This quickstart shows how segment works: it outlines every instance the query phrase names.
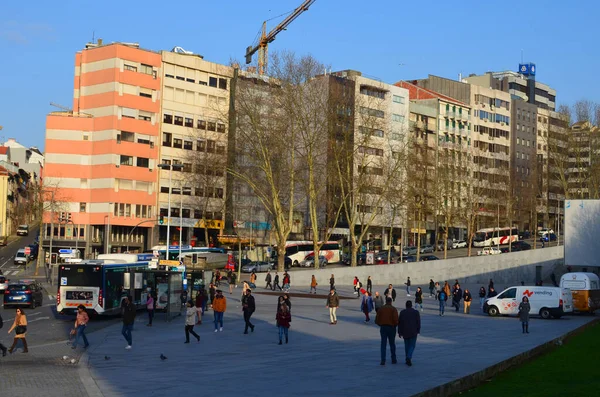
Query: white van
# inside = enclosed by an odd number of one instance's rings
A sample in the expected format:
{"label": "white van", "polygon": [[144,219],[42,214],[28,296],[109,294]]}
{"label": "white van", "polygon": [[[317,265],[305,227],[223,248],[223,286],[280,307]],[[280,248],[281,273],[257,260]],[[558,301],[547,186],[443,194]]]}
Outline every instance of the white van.
{"label": "white van", "polygon": [[523,296],[528,296],[531,308],[530,315],[538,315],[545,319],[552,317],[559,318],[565,313],[573,312],[573,299],[570,289],[566,288],[537,286],[514,286],[506,289],[494,297],[487,299],[484,305],[484,312],[487,312],[490,316],[505,315],[518,315],[518,307],[522,300]]}

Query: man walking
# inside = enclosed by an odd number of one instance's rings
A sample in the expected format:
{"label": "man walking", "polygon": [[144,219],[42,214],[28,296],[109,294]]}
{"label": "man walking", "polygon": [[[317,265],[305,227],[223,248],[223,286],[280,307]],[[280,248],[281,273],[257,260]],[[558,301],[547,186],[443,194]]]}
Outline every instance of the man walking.
{"label": "man walking", "polygon": [[376,313],[378,312],[380,308],[384,306],[384,301],[382,297],[380,296],[379,292],[375,292],[375,298],[373,299]]}
{"label": "man walking", "polygon": [[398,334],[400,338],[404,338],[405,351],[406,357],[405,364],[412,367],[412,357],[416,344],[417,336],[420,332],[421,325],[419,312],[412,308],[412,301],[408,300],[406,303],[406,309],[402,310],[400,313],[398,321]]}
{"label": "man walking", "polygon": [[395,302],[396,294],[396,292],[392,284],[389,284],[389,285],[384,294],[387,297],[391,297],[393,302]]}
{"label": "man walking", "polygon": [[460,310],[460,302],[462,298],[463,292],[460,286],[460,284],[456,284],[453,294],[452,302],[452,306],[455,307],[457,312]]}
{"label": "man walking", "polygon": [[371,276],[368,276],[367,283],[367,288],[366,286],[367,291],[371,296],[372,294],[372,283]]}
{"label": "man walking", "polygon": [[282,291],[282,287],[279,284],[279,276],[277,272],[275,274],[273,286],[273,290],[276,290],[274,289],[279,288],[280,291]]}
{"label": "man walking", "polygon": [[125,349],[129,350],[132,348],[132,336],[131,332],[135,321],[136,311],[135,305],[133,304],[131,296],[127,296],[124,301],[123,314],[122,323],[123,321],[122,333],[128,344]]}
{"label": "man walking", "polygon": [[223,317],[226,310],[226,299],[223,295],[222,290],[217,290],[215,298],[213,301],[213,305],[214,319],[215,328],[214,333],[218,330],[222,332],[223,330]]}
{"label": "man walking", "polygon": [[331,289],[326,301],[326,307],[329,308],[330,320],[330,324],[333,325],[337,324],[337,320],[336,313],[337,309],[339,306],[339,297],[335,291],[335,289]]}
{"label": "man walking", "polygon": [[381,360],[380,365],[385,365],[386,357],[386,344],[389,342],[392,364],[397,364],[396,352],[395,337],[399,317],[397,309],[392,304],[392,297],[386,297],[386,304],[377,311],[375,323],[380,326],[381,346]]}
{"label": "man walking", "polygon": [[247,289],[245,295],[242,299],[242,304],[245,326],[244,334],[248,334],[248,328],[250,327],[253,333],[255,327],[250,321],[251,316],[255,310],[255,300],[251,293],[251,289]]}
{"label": "man walking", "polygon": [[272,277],[270,272],[269,270],[265,278],[265,280],[266,284],[265,289],[269,289],[269,287],[272,291],[274,289],[271,283],[272,281]]}
{"label": "man walking", "polygon": [[407,282],[405,283],[406,287],[407,296],[410,297],[410,290],[411,282],[410,277],[407,277]]}

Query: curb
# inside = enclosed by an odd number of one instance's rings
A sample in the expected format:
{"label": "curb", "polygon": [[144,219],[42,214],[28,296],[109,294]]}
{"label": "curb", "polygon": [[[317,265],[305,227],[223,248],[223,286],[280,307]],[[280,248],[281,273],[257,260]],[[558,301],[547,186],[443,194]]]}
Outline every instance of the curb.
{"label": "curb", "polygon": [[563,335],[547,342],[532,349],[519,354],[482,370],[466,376],[438,386],[420,393],[415,394],[411,397],[439,397],[456,395],[479,386],[489,379],[508,369],[527,363],[540,356],[553,350],[557,345],[561,345],[564,341],[571,337],[579,334],[588,328],[600,322],[600,317],[593,320]]}
{"label": "curb", "polygon": [[85,388],[86,392],[89,397],[105,397],[94,379],[90,370],[89,357],[88,353],[86,352],[82,354],[80,359],[77,371],[78,371],[79,378]]}

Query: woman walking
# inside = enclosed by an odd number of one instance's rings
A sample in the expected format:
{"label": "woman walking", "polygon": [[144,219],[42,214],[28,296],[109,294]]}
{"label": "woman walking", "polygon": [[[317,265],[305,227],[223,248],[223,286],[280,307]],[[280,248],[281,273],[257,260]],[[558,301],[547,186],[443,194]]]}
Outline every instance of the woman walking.
{"label": "woman walking", "polygon": [[422,287],[417,287],[417,290],[415,294],[415,310],[420,310],[422,313],[423,311],[423,297],[422,299],[423,292],[421,288]]}
{"label": "woman walking", "polygon": [[186,311],[185,332],[186,340],[184,343],[190,343],[189,337],[191,333],[196,338],[199,343],[200,337],[193,329],[196,322],[196,316],[198,312],[196,306],[195,308],[191,300],[186,303],[187,308]]}
{"label": "woman walking", "polygon": [[151,327],[154,315],[155,301],[152,292],[149,292],[147,296],[146,306],[148,314],[148,322],[147,326]]}
{"label": "woman walking", "polygon": [[472,301],[472,297],[470,291],[467,289],[465,289],[465,291],[463,295],[464,305],[464,313],[466,314],[470,314],[470,306]]}
{"label": "woman walking", "polygon": [[528,329],[529,315],[530,309],[531,309],[528,297],[524,296],[521,303],[519,305],[518,310],[519,320],[521,321],[522,325],[522,333],[529,333]]}
{"label": "woman walking", "polygon": [[365,315],[365,323],[371,322],[370,321],[369,313],[373,310],[374,306],[374,303],[372,298],[369,293],[365,291],[365,292],[362,298],[361,305],[361,310]]}
{"label": "woman walking", "polygon": [[435,300],[439,300],[439,295],[442,288],[439,282],[436,282],[435,285]]}
{"label": "woman walking", "polygon": [[211,282],[209,287],[210,305],[211,309],[213,304],[215,298],[216,290],[216,288],[214,284],[212,283]]}
{"label": "woman walking", "polygon": [[27,325],[27,321],[26,316],[22,308],[16,308],[16,316],[13,323],[12,327],[8,331],[9,335],[15,329],[15,336],[13,342],[13,344],[9,350],[9,353],[13,353],[19,340],[21,340],[23,344],[23,353],[28,353],[28,348],[26,339]]}
{"label": "woman walking", "polygon": [[435,284],[433,280],[431,278],[429,284],[429,289],[430,293],[429,297],[433,297],[434,295]]}
{"label": "woman walking", "polygon": [[276,321],[279,331],[279,345],[283,344],[282,343],[282,338],[285,333],[285,343],[288,344],[288,330],[290,326],[291,318],[291,314],[286,304],[282,303],[276,315]]}
{"label": "woman walking", "polygon": [[318,284],[317,283],[315,275],[312,275],[310,287],[310,292],[308,293],[312,293],[316,294],[316,288]]}
{"label": "woman walking", "polygon": [[197,320],[196,324],[201,324],[202,322],[203,308],[202,310],[204,297],[201,290],[196,296],[195,302],[195,306],[197,314]]}
{"label": "woman walking", "polygon": [[480,305],[480,309],[483,310],[484,302],[485,304],[486,292],[484,286],[481,286],[480,290],[479,291]]}
{"label": "woman walking", "polygon": [[84,331],[89,321],[89,317],[87,313],[84,305],[79,305],[77,309],[77,314],[74,329],[76,337],[72,346],[72,349],[76,349],[78,343],[80,338],[82,338],[84,343],[84,349],[86,349],[89,345],[87,338]]}
{"label": "woman walking", "polygon": [[445,281],[443,289],[446,295],[446,302],[448,298],[450,295],[451,297],[451,290],[449,285],[447,281]]}

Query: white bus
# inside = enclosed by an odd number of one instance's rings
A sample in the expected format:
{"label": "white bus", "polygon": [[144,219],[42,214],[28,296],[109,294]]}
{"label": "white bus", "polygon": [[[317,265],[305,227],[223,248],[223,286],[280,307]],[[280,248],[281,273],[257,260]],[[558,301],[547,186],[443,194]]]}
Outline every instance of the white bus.
{"label": "white bus", "polygon": [[473,241],[473,247],[485,247],[508,244],[515,241],[519,241],[518,230],[516,227],[511,228],[509,227],[502,228],[491,228],[481,229],[476,232]]}
{"label": "white bus", "polygon": [[[301,262],[309,257],[314,255],[313,246],[313,241],[288,241],[286,244],[286,256],[291,259],[291,265],[294,267],[299,266],[300,262]],[[335,241],[328,241],[323,244],[319,252],[319,256],[324,256],[328,263],[335,263],[340,262],[341,257],[340,252],[341,248],[339,243]]]}

